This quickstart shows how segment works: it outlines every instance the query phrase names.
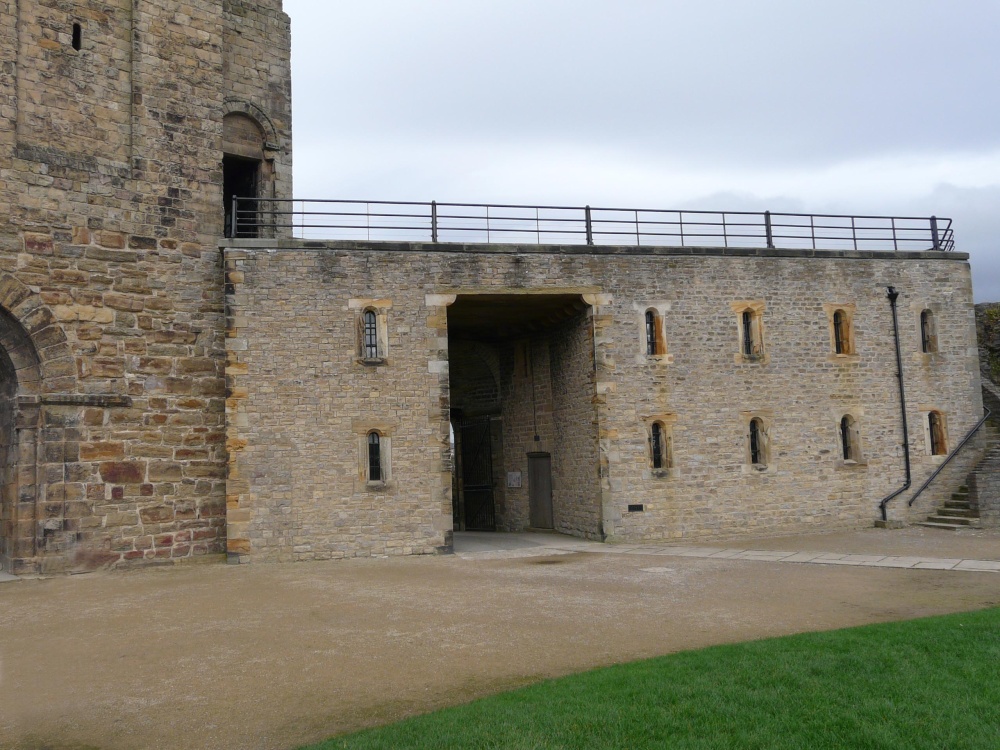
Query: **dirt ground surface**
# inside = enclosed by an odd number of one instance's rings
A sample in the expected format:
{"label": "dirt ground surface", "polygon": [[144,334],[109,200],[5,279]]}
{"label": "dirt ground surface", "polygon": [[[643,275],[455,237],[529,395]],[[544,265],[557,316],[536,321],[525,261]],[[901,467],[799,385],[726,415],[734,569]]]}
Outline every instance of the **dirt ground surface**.
{"label": "dirt ground surface", "polygon": [[[233,567],[214,563],[21,581],[0,585],[0,747],[20,750],[263,749],[285,750],[353,729],[391,721],[536,681],[599,666],[715,644],[1000,606],[1000,573],[916,570],[656,556],[643,550],[613,553],[594,543],[584,551],[552,552],[548,535],[466,535],[457,540],[455,556]],[[900,531],[869,530],[824,535],[731,541],[738,548],[1000,560],[1000,531],[949,532],[912,528]]]}

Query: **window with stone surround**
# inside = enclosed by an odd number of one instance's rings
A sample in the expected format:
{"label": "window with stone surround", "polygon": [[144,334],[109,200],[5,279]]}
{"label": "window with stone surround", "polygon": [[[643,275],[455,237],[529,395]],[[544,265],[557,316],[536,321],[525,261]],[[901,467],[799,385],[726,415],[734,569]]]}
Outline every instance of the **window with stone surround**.
{"label": "window with stone surround", "polygon": [[829,303],[823,305],[828,321],[831,361],[856,361],[855,329],[854,324],[856,305],[852,303]]}
{"label": "window with stone surround", "polygon": [[645,312],[644,318],[645,328],[645,348],[647,356],[660,356],[666,354],[665,333],[663,319],[662,315],[655,309],[650,309]]}
{"label": "window with stone surround", "polygon": [[388,313],[391,303],[387,300],[356,299],[350,301],[350,307],[355,310],[357,331],[356,355],[359,363],[367,365],[380,365],[386,363],[388,359]]}
{"label": "window with stone surround", "polygon": [[738,351],[736,358],[737,363],[763,363],[767,361],[764,338],[763,316],[766,304],[762,301],[742,301],[732,303],[732,308],[737,317]]}
{"label": "window with stone surround", "polygon": [[771,451],[769,429],[769,425],[762,416],[752,416],[747,423],[746,448],[746,458],[747,466],[756,471],[766,471],[769,467]]}
{"label": "window with stone surround", "polygon": [[675,466],[673,447],[673,425],[676,420],[676,415],[655,415],[646,420],[649,463],[652,478],[664,478],[674,474]]}
{"label": "window with stone surround", "polygon": [[358,471],[357,478],[363,485],[364,492],[393,493],[396,489],[393,481],[392,450],[392,438],[399,424],[391,420],[383,420],[359,418],[353,421],[352,430],[357,442]]}
{"label": "window with stone surround", "polygon": [[390,454],[391,438],[385,429],[371,429],[363,437],[361,447],[361,460],[363,477],[368,489],[373,490],[385,488],[391,479],[391,465]]}
{"label": "window with stone surround", "polygon": [[861,458],[860,445],[860,440],[857,421],[851,414],[846,414],[840,419],[839,430],[840,443],[842,459],[846,462],[860,462]]}

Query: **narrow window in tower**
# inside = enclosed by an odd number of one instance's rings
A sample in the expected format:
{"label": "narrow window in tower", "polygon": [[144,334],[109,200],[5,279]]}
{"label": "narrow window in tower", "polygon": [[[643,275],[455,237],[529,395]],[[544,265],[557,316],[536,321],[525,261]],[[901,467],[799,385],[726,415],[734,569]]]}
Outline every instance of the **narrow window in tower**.
{"label": "narrow window in tower", "polygon": [[649,309],[644,313],[645,329],[645,348],[647,356],[657,356],[666,354],[666,347],[663,324],[663,318],[657,310],[653,309]]}
{"label": "narrow window in tower", "polygon": [[368,445],[368,482],[381,482],[383,474],[382,469],[381,442],[380,434],[374,431],[369,433],[367,441]]}
{"label": "narrow window in tower", "polygon": [[80,23],[74,23],[72,29],[72,45],[74,50],[79,51],[82,49],[82,27]]}
{"label": "narrow window in tower", "polygon": [[367,359],[375,359],[379,358],[377,317],[375,312],[371,310],[365,310],[363,317],[363,356]]}
{"label": "narrow window in tower", "polygon": [[755,466],[766,466],[766,461],[762,421],[758,418],[755,418],[750,421],[749,428],[749,439],[750,463]]}
{"label": "narrow window in tower", "polygon": [[663,432],[662,425],[658,422],[654,422],[651,427],[651,442],[652,464],[654,469],[664,469]]}
{"label": "narrow window in tower", "polygon": [[850,417],[846,414],[841,421],[840,426],[842,449],[843,457],[845,461],[854,460],[855,456],[852,435],[852,426]]}
{"label": "narrow window in tower", "polygon": [[845,313],[840,309],[834,312],[833,321],[835,344],[835,354],[848,354],[848,339]]}
{"label": "narrow window in tower", "polygon": [[743,355],[748,358],[754,356],[753,315],[752,311],[747,310],[742,313],[743,343]]}
{"label": "narrow window in tower", "polygon": [[936,351],[936,337],[934,333],[934,324],[933,313],[928,309],[921,311],[920,320],[921,344],[921,349],[923,353],[931,353]]}
{"label": "narrow window in tower", "polygon": [[943,415],[936,411],[931,411],[928,415],[928,424],[930,436],[930,445],[932,455],[943,455],[947,454],[947,446],[945,434]]}

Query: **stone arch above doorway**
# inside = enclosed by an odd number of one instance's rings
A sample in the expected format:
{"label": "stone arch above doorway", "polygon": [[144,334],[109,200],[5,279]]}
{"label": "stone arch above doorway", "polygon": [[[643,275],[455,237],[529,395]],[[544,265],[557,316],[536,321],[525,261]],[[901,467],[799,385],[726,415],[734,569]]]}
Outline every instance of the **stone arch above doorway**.
{"label": "stone arch above doorway", "polygon": [[76,382],[75,362],[68,340],[53,311],[24,284],[12,276],[4,274],[0,276],[0,345],[8,357],[18,384],[17,396],[37,396],[75,391]]}
{"label": "stone arch above doorway", "polygon": [[[225,220],[225,236],[230,237],[247,237],[272,236],[274,209],[268,200],[275,197],[275,179],[274,156],[277,148],[273,126],[263,112],[246,102],[229,102],[233,108],[223,116],[223,193]],[[234,199],[254,199],[245,201],[237,208],[234,204]],[[238,212],[239,221],[234,220],[234,209]]]}

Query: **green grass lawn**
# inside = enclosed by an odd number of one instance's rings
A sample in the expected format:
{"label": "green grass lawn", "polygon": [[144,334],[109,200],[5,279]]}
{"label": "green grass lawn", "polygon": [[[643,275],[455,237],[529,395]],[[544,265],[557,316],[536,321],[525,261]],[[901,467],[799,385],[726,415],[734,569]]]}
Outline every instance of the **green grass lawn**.
{"label": "green grass lawn", "polygon": [[1000,608],[980,612],[717,647],[603,669],[546,682],[395,724],[332,739],[311,750],[343,748],[545,748],[726,748],[753,749],[888,748],[957,750],[964,748],[1000,749]]}

